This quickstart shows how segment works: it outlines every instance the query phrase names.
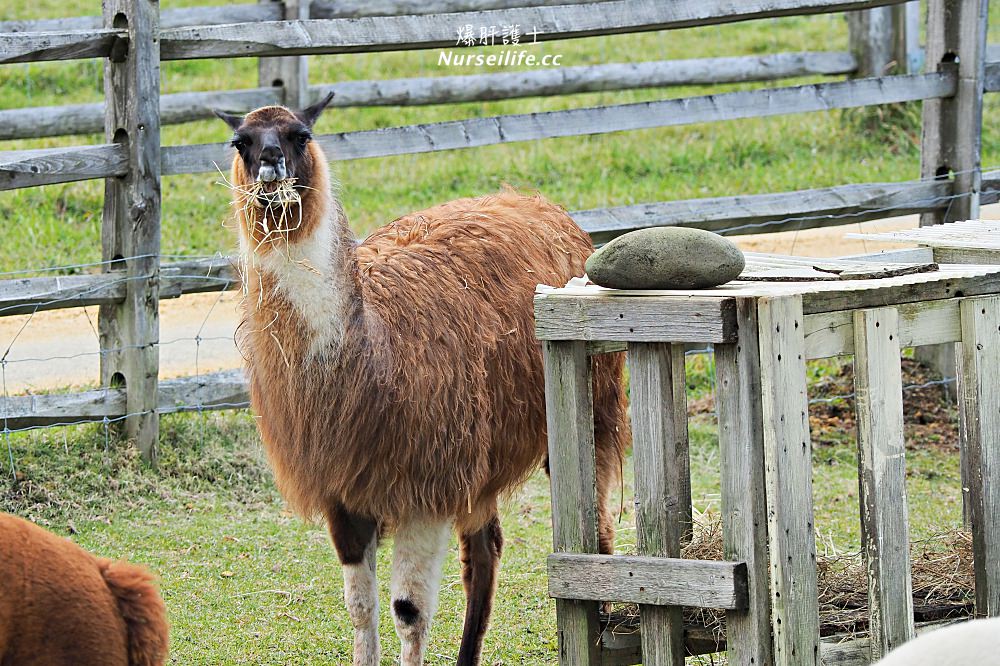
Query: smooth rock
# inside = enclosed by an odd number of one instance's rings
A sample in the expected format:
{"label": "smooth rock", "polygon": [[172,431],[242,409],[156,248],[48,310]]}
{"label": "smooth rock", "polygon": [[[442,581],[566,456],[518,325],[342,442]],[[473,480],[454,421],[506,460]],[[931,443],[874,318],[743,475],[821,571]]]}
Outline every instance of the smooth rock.
{"label": "smooth rock", "polygon": [[704,230],[674,227],[660,227],[634,231],[615,238],[588,258],[586,268],[589,278],[600,286],[619,289],[701,289],[720,285],[735,279],[745,267],[745,258],[737,246],[726,238]]}

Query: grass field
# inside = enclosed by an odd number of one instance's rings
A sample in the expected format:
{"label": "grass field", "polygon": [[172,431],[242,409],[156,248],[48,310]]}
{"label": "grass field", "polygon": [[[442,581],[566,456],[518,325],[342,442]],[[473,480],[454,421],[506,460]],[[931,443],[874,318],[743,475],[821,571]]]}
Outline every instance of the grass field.
{"label": "grass field", "polygon": [[[323,528],[288,515],[273,485],[248,414],[230,414],[165,417],[160,471],[147,470],[99,425],[38,431],[7,437],[0,486],[0,509],[30,517],[101,554],[147,563],[160,574],[173,628],[173,664],[341,664],[350,660],[350,625],[342,608],[340,572]],[[861,133],[856,112],[832,112],[491,147],[475,150],[357,161],[337,167],[347,210],[359,234],[400,214],[447,199],[494,190],[503,182],[538,189],[571,209],[706,196],[779,191],[855,182],[917,178],[919,126],[911,123]],[[540,473],[508,505],[502,518],[507,540],[495,618],[484,652],[486,664],[548,664],[555,660],[554,607],[545,594],[544,559],[550,544],[547,481]],[[564,65],[846,48],[846,27],[842,16],[817,16],[660,33],[549,43],[538,49],[563,55]],[[17,241],[0,244],[0,272],[81,263],[98,260],[102,186],[95,181],[0,193],[0,233]],[[814,421],[816,518],[821,547],[836,553],[858,548],[856,453],[850,428],[829,407],[848,403],[832,399]],[[702,87],[431,107],[334,110],[323,117],[318,131],[327,132],[709,93]],[[206,254],[231,250],[235,241],[221,224],[227,213],[227,191],[208,173],[164,180],[164,254]],[[960,524],[958,458],[951,435],[920,431],[908,455],[910,503],[917,538]],[[0,68],[0,96],[4,108],[101,100],[101,63],[11,65]],[[471,73],[473,69],[441,71],[434,52],[309,58],[312,82]],[[164,63],[163,92],[256,86],[255,60]],[[718,508],[718,447],[710,408],[692,417],[692,468],[696,506],[704,513]],[[462,593],[455,551],[447,562],[441,609],[433,632],[430,664],[452,663],[461,629]],[[1,18],[38,18],[99,13],[98,3],[75,0],[13,0]],[[217,120],[163,128],[164,145],[226,140],[229,130]],[[1000,116],[993,96],[985,112],[984,165],[1000,165]],[[711,395],[712,369],[703,357],[689,360],[690,400],[705,401]],[[815,395],[837,395],[838,363],[811,365]],[[0,143],[0,150],[101,141],[93,136]],[[387,664],[398,648],[388,615],[381,625]],[[621,549],[632,547],[631,515],[626,513],[618,535]],[[953,422],[954,414],[944,409],[934,420]],[[8,469],[7,452],[19,472],[14,478]],[[164,8],[196,2],[163,2]]]}

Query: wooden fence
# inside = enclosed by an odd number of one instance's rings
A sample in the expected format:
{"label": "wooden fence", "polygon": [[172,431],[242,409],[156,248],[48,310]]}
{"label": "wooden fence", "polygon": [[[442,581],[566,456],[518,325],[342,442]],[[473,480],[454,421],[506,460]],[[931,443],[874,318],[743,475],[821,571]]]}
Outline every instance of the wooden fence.
{"label": "wooden fence", "polygon": [[[120,420],[148,458],[154,458],[159,414],[176,410],[221,408],[245,403],[242,383],[231,373],[158,382],[158,300],[188,293],[232,289],[238,280],[226,259],[160,265],[160,179],[163,175],[210,172],[230,156],[226,144],[160,146],[160,124],[206,117],[211,107],[248,108],[267,103],[301,104],[333,89],[337,105],[426,104],[687,84],[761,80],[814,74],[853,75],[849,80],[530,114],[518,114],[318,136],[319,145],[341,160],[469,148],[514,142],[924,100],[924,139],[921,181],[854,184],[806,191],[643,204],[574,212],[575,219],[600,243],[632,229],[669,224],[688,225],[731,234],[769,232],[849,223],[907,213],[923,213],[926,223],[974,217],[980,204],[1000,200],[1000,177],[981,174],[979,144],[983,92],[1000,90],[1000,62],[986,62],[985,0],[931,0],[924,73],[888,75],[891,63],[914,62],[913,30],[884,49],[872,45],[912,21],[912,5],[896,0],[676,0],[660,3],[632,0],[561,4],[561,0],[305,0],[163,11],[151,0],[104,0],[103,17],[0,23],[0,64],[85,58],[105,59],[105,104],[0,111],[0,139],[104,131],[104,144],[0,153],[0,190],[101,178],[107,182],[102,235],[103,274],[0,281],[0,315],[99,304],[102,390],[69,395],[8,397],[0,415],[6,429],[91,420]],[[596,66],[468,76],[309,85],[303,55],[455,47],[455,25],[534,25],[539,41],[672,29],[775,17],[864,10],[852,20],[854,53],[808,53]],[[159,63],[168,59],[260,57],[260,87],[246,90],[159,96]]]}

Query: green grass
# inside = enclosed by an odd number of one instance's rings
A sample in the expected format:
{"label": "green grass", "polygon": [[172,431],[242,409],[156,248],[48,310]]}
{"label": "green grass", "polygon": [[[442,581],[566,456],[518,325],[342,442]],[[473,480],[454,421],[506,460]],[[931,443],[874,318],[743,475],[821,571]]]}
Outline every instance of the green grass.
{"label": "green grass", "polygon": [[[164,418],[160,471],[151,472],[98,425],[37,431],[7,439],[19,476],[10,477],[3,448],[0,508],[33,519],[99,553],[144,562],[160,574],[173,626],[173,664],[253,664],[347,663],[350,650],[350,626],[342,606],[340,570],[322,526],[307,524],[285,512],[263,459],[251,419],[242,413]],[[571,209],[685,198],[782,191],[852,182],[907,180],[918,176],[918,105],[875,114],[833,112],[496,146],[473,150],[366,160],[336,165],[346,208],[359,234],[404,213],[451,198],[494,190],[503,182],[538,189]],[[502,517],[507,541],[493,626],[487,637],[484,664],[546,664],[555,661],[554,610],[545,593],[544,561],[551,542],[547,480],[539,473],[507,506]],[[686,30],[549,43],[538,49],[563,55],[564,65],[846,48],[846,26],[841,16],[815,16]],[[0,193],[0,233],[17,241],[0,244],[0,272],[98,261],[102,191],[99,181]],[[749,86],[691,87],[414,108],[337,109],[326,113],[318,129],[329,132],[647,100],[757,87]],[[221,224],[228,212],[227,193],[210,173],[164,179],[163,253],[206,254],[232,251],[235,241]],[[816,521],[821,551],[846,552],[859,547],[856,453],[851,432],[821,432],[814,449]],[[908,487],[914,538],[920,538],[960,524],[958,454],[947,447],[925,446],[908,451]],[[101,63],[83,61],[0,66],[0,96],[4,108],[101,101]],[[443,70],[436,65],[437,52],[310,57],[312,82],[472,73],[474,69]],[[163,93],[257,86],[254,60],[163,63]],[[691,420],[693,495],[700,512],[719,510],[719,452],[713,419],[705,413]],[[430,664],[453,663],[460,632],[463,601],[454,543],[431,644]],[[99,13],[99,4],[70,0],[15,0],[6,4],[4,18],[38,18]],[[165,145],[226,140],[229,131],[217,120],[163,128]],[[983,165],[1000,165],[1000,116],[997,95],[986,97]],[[704,399],[712,390],[712,366],[703,356],[688,360],[691,399]],[[0,142],[0,150],[94,143],[100,136]],[[387,613],[381,626],[386,664],[398,649]],[[631,513],[624,516],[618,545],[625,550],[635,547]],[[836,362],[810,364],[812,384],[838,372]],[[380,561],[385,609],[388,562],[384,549]],[[204,4],[185,0],[162,3],[164,8]]]}
{"label": "green grass", "polygon": [[[159,472],[143,467],[133,450],[108,437],[101,424],[12,435],[8,441],[18,471],[16,481],[5,472],[0,483],[0,509],[30,518],[100,554],[145,563],[159,574],[172,625],[172,664],[348,664],[352,632],[343,604],[341,572],[324,528],[295,518],[286,510],[272,482],[250,416],[243,412],[164,417]],[[506,541],[493,624],[485,643],[484,664],[550,664],[555,660],[554,605],[546,595],[545,560],[551,544],[548,480],[539,472],[503,509],[502,520]],[[838,555],[859,549],[856,450],[852,433],[828,429],[814,431],[814,489],[819,552]],[[912,537],[919,540],[958,526],[962,520],[957,450],[952,446],[910,446],[907,458]],[[690,426],[693,499],[702,520],[714,520],[719,510],[719,452],[716,425],[710,411],[693,417]],[[446,561],[440,609],[432,633],[428,664],[452,664],[457,653],[464,607],[455,542]],[[712,395],[711,364],[704,356],[688,360],[689,397],[693,403]],[[618,551],[635,552],[634,516],[626,511],[618,528]],[[386,665],[399,652],[389,613],[383,612],[381,631]],[[379,556],[382,609],[388,608],[389,542]],[[841,362],[810,363],[813,383],[839,374]],[[623,495],[628,509],[632,495],[630,460]]]}
{"label": "green grass", "polygon": [[[860,132],[850,113],[830,112],[503,145],[470,150],[354,161],[334,168],[342,181],[345,206],[356,230],[361,234],[402,214],[451,198],[493,191],[503,182],[539,190],[571,209],[697,197],[772,192],[856,182],[904,180],[918,177],[918,130],[910,126],[900,131]],[[789,18],[675,31],[572,40],[538,45],[540,51],[562,54],[565,65],[847,48],[846,23],[840,15]],[[95,181],[0,193],[0,232],[24,240],[0,245],[0,271],[94,261],[99,260],[99,225],[103,187]],[[543,111],[600,104],[622,103],[757,87],[761,84],[583,94],[571,96],[410,108],[333,109],[319,123],[320,132],[356,130],[509,113]],[[235,239],[221,224],[228,211],[228,193],[211,173],[165,178],[163,209],[163,252],[167,254],[207,254],[234,249]],[[94,61],[13,65],[0,68],[0,95],[6,108],[102,100],[101,63]],[[437,50],[417,52],[309,57],[312,82],[472,73],[476,68],[444,68],[437,66]],[[256,65],[253,59],[165,62],[162,67],[162,93],[257,86]],[[63,16],[98,12],[94,3],[16,0],[6,8],[10,18]],[[163,128],[164,145],[226,140],[229,132],[219,120]],[[985,114],[984,165],[1000,164],[1000,114],[996,114],[996,96],[989,96]],[[100,142],[99,135],[0,142],[0,150]],[[195,4],[195,0],[163,3],[164,8]]]}

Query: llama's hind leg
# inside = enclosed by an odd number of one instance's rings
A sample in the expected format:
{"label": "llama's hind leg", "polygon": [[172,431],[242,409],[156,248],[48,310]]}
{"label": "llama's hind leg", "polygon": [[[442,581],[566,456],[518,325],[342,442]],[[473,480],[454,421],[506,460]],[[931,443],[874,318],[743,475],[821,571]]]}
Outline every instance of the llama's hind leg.
{"label": "llama's hind leg", "polygon": [[494,516],[489,522],[477,531],[460,536],[462,575],[467,601],[465,619],[460,651],[457,666],[478,666],[484,637],[490,618],[496,585],[496,576],[503,545],[503,536],[498,518]]}
{"label": "llama's hind leg", "polygon": [[378,666],[380,660],[378,592],[376,573],[376,554],[378,542],[378,527],[375,522],[367,518],[349,513],[339,505],[335,505],[327,515],[332,539],[343,567],[344,577],[345,600],[354,629],[353,666]]}
{"label": "llama's hind leg", "polygon": [[400,665],[405,666],[418,666],[422,665],[431,623],[437,607],[443,560],[447,548],[452,525],[450,521],[418,521],[401,526],[395,535],[391,588],[392,610],[396,631],[401,643]]}

